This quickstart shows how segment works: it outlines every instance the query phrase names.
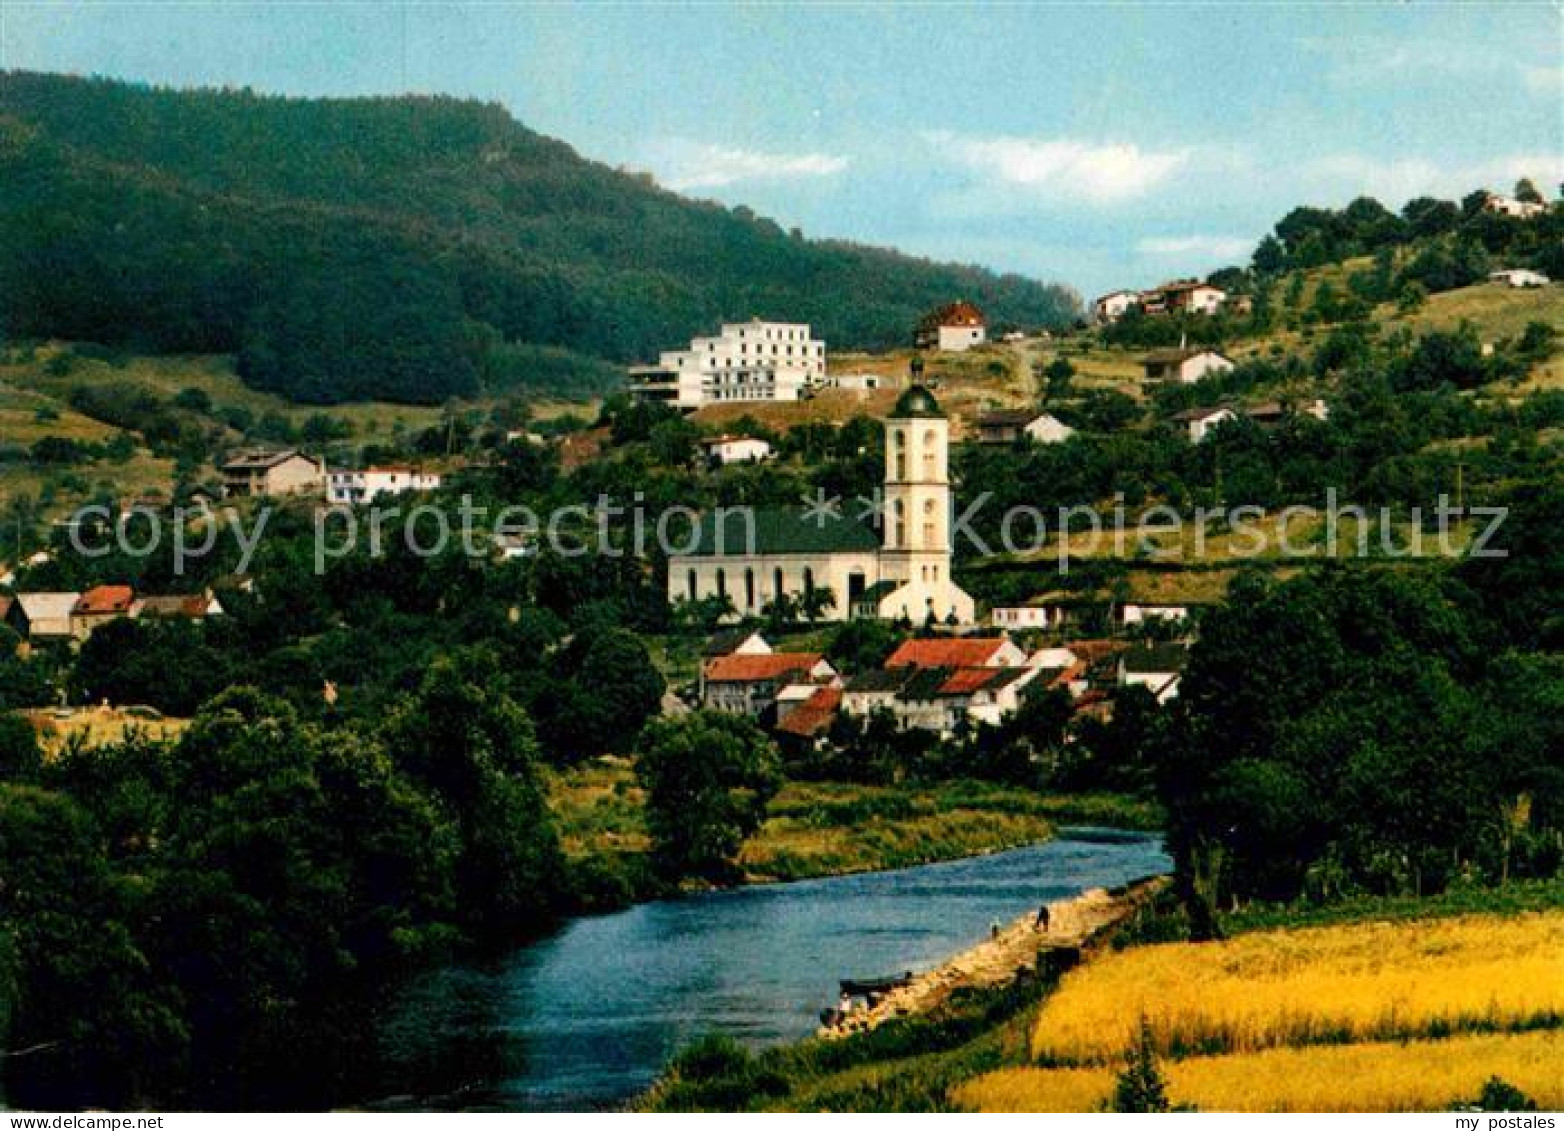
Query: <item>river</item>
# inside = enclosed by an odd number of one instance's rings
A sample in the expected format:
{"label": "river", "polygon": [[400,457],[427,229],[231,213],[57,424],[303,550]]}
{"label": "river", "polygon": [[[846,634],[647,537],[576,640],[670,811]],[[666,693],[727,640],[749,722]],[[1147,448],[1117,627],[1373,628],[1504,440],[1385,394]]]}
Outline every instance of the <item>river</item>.
{"label": "river", "polygon": [[721,1032],[753,1046],[796,1040],[813,1032],[821,1009],[835,1001],[837,979],[928,968],[983,939],[994,920],[1008,921],[1046,900],[1065,899],[1091,887],[1109,887],[1165,871],[1171,866],[1156,836],[1067,829],[1059,839],[1033,847],[900,870],[751,887],[643,904],[620,912],[572,921],[555,934],[487,967],[454,966],[420,978],[388,1005],[379,1021],[380,1092],[366,1107],[395,1110],[441,1109],[522,1110],[609,1108],[622,1105],[649,1085],[678,1046],[704,1033]]}

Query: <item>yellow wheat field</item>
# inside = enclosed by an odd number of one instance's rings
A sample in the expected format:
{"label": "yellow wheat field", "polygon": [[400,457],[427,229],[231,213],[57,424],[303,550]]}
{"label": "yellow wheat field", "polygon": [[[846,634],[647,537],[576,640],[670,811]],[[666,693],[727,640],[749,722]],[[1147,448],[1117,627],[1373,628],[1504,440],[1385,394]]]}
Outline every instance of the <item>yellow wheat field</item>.
{"label": "yellow wheat field", "polygon": [[[1535,1099],[1544,1111],[1564,1108],[1564,1032],[1553,1030],[1529,1033],[1468,1035],[1441,1040],[1272,1049],[1260,1052],[1195,1058],[1162,1064],[1170,1102],[1209,1111],[1262,1112],[1370,1112],[1443,1110],[1454,1101],[1474,1099],[1489,1076],[1498,1075]],[[988,1112],[1084,1112],[1104,1109],[1111,1095],[1118,1069],[1112,1067],[1086,1068],[1014,1068],[997,1071],[966,1082],[954,1090],[951,1098],[962,1107]]]}
{"label": "yellow wheat field", "polygon": [[1449,1033],[1548,1026],[1564,1022],[1564,912],[1546,912],[1512,917],[1476,916],[1395,924],[1373,923],[1257,933],[1218,943],[1154,945],[1106,955],[1068,974],[1040,1013],[1031,1039],[1034,1057],[1055,1064],[1117,1064],[1134,1039],[1142,1016],[1150,1023],[1155,1048],[1164,1055],[1257,1051],[1275,1046],[1444,1035]]}

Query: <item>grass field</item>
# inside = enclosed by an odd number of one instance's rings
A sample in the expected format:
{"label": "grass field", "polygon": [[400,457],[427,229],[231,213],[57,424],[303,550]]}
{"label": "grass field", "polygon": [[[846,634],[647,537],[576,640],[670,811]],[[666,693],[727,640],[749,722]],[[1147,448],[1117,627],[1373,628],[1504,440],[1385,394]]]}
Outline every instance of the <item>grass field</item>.
{"label": "grass field", "polygon": [[[772,801],[764,825],[745,845],[739,862],[751,880],[784,880],[906,866],[1009,848],[1049,839],[1059,822],[1153,828],[1158,816],[1150,806],[1112,795],[1052,796],[983,782],[957,781],[925,785],[877,787],[843,783],[788,782]],[[627,759],[605,759],[549,777],[549,794],[566,854],[573,858],[639,856],[649,848],[644,815],[644,796]]]}
{"label": "grass field", "polygon": [[[1488,1078],[1496,1075],[1534,1099],[1544,1111],[1564,1107],[1564,1032],[1556,1029],[1516,1034],[1481,1034],[1405,1043],[1386,1042],[1275,1049],[1254,1053],[1194,1058],[1165,1065],[1169,1102],[1217,1112],[1433,1112],[1474,1099]],[[951,1098],[958,1106],[986,1112],[1087,1112],[1106,1108],[1119,1070],[1110,1067],[1049,1069],[1005,1068],[955,1087]]]}
{"label": "grass field", "polygon": [[1552,912],[1513,917],[1471,916],[1396,925],[1376,922],[1248,934],[1220,943],[1147,946],[1120,951],[1067,976],[1040,1015],[1033,1036],[1033,1056],[1046,1063],[1109,1063],[1121,1056],[1145,1018],[1157,1052],[1170,1056],[1254,1051],[1288,1045],[1425,1037],[1457,1032],[1540,1028],[1564,1023],[1564,913]]}

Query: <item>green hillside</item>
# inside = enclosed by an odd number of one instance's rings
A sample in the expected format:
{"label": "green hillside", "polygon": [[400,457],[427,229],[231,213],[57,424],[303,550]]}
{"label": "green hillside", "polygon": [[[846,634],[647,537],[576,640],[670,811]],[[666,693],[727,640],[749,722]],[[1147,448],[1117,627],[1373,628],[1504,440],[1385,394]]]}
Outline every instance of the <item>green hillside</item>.
{"label": "green hillside", "polygon": [[[980,303],[997,323],[1059,324],[1076,314],[1078,300],[1067,288],[840,242],[808,240],[746,210],[686,200],[642,178],[583,159],[566,145],[525,129],[497,105],[430,97],[312,100],[262,96],[246,91],[178,91],[30,73],[0,74],[0,327],[11,337],[53,337],[129,346],[144,352],[236,353],[241,376],[256,386],[313,404],[372,398],[428,403],[545,378],[552,387],[600,390],[613,375],[600,364],[648,357],[726,319],[757,316],[809,321],[835,347],[879,348],[903,342],[922,311],[958,296]],[[570,351],[540,358],[535,346]]]}

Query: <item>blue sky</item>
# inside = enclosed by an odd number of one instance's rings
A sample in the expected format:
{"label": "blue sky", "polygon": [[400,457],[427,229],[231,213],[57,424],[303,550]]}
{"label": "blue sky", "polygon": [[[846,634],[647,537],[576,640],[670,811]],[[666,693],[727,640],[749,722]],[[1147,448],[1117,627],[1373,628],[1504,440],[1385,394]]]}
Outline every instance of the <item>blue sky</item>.
{"label": "blue sky", "polygon": [[1070,4],[1003,5],[605,5],[473,3],[0,2],[0,65],[183,85],[232,85],[308,96],[437,91],[501,102],[529,127],[565,140],[590,158],[645,171],[688,194],[748,205],[810,235],[846,237],[1070,283],[1088,295],[1244,260],[1262,232],[1295,203],[1338,205],[1365,191],[1394,206],[1419,193],[1454,196],[1479,185],[1506,189],[1524,173],[1552,192],[1564,177],[1564,7],[1540,5]]}

